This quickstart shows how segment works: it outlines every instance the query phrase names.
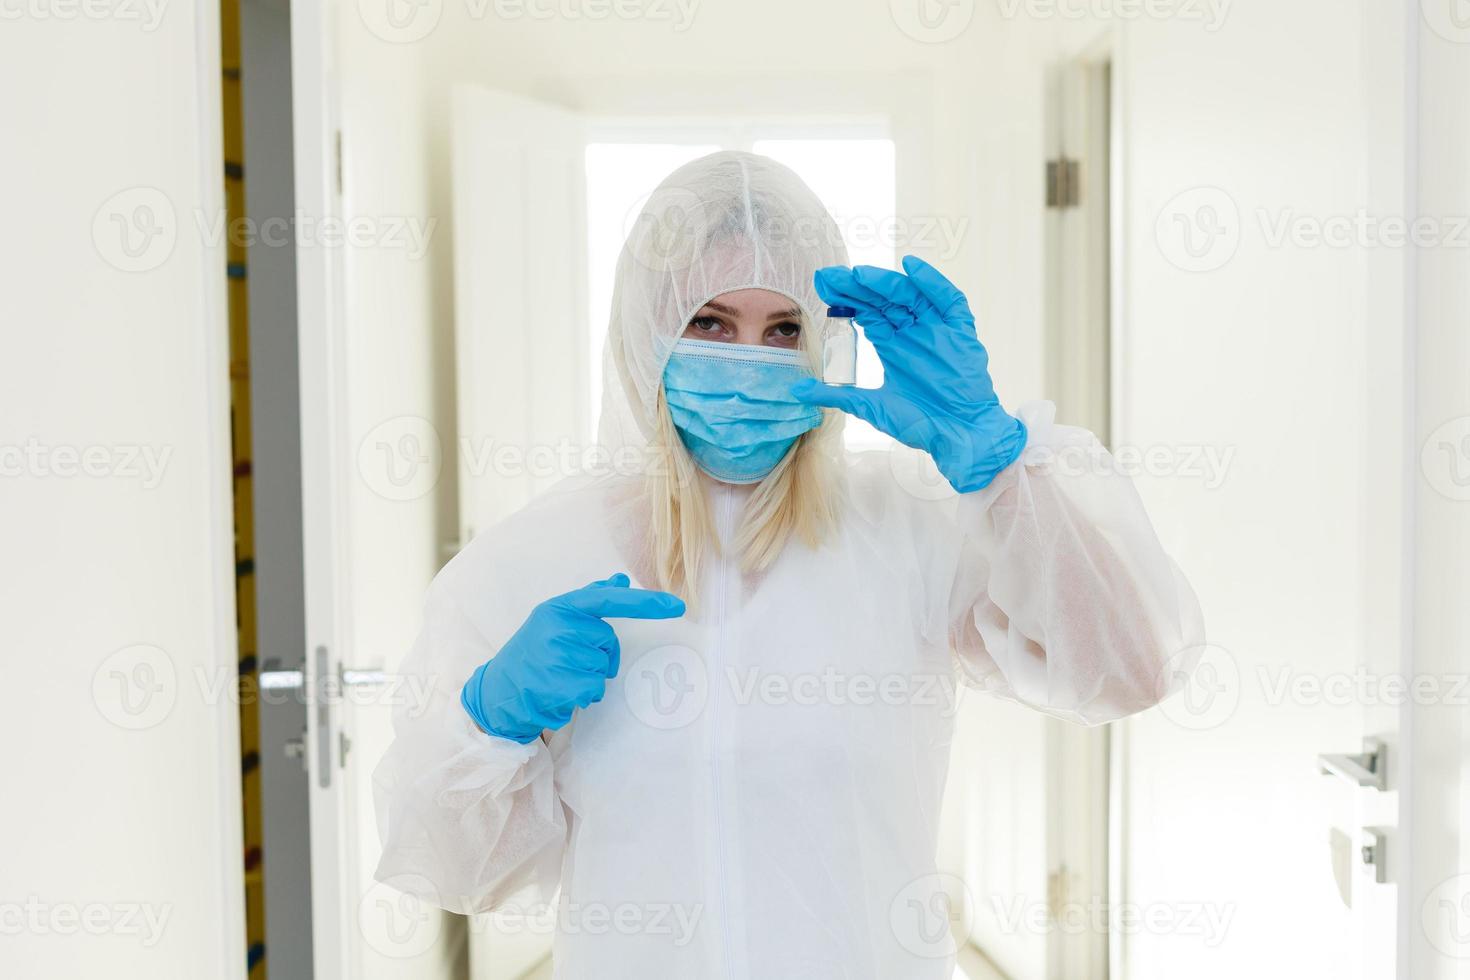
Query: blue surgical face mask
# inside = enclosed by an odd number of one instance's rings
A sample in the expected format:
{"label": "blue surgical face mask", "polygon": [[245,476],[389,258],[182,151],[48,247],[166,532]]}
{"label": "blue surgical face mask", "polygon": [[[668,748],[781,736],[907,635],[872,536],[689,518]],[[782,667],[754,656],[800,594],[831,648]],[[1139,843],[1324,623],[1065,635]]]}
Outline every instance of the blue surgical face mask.
{"label": "blue surgical face mask", "polygon": [[664,371],[664,390],[675,427],[698,466],[714,478],[731,483],[753,483],[762,479],[775,468],[800,435],[822,424],[821,409],[798,402],[788,393],[792,383],[811,374],[805,354],[798,351],[732,343],[679,339]]}

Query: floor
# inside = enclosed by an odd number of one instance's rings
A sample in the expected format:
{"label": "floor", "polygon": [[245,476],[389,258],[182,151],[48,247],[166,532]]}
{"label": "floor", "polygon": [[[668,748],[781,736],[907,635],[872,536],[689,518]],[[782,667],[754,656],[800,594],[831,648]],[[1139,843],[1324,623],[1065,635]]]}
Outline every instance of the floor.
{"label": "floor", "polygon": [[[953,980],[1008,980],[975,947],[967,945],[960,950]],[[531,971],[521,976],[520,980],[551,980],[552,975],[551,962],[549,957]]]}

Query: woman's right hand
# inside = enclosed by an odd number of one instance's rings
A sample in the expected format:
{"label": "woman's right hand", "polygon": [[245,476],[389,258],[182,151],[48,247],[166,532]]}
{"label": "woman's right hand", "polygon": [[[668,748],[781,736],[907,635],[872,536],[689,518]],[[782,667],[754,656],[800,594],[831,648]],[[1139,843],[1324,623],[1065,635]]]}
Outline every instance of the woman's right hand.
{"label": "woman's right hand", "polygon": [[630,588],[627,574],[618,574],[540,603],[500,651],[473,673],[461,691],[461,705],[484,732],[525,744],[535,740],[545,729],[561,729],[571,718],[573,711],[601,700],[607,680],[617,674],[620,661],[619,639],[605,618],[669,619],[685,614],[684,601],[668,592]]}

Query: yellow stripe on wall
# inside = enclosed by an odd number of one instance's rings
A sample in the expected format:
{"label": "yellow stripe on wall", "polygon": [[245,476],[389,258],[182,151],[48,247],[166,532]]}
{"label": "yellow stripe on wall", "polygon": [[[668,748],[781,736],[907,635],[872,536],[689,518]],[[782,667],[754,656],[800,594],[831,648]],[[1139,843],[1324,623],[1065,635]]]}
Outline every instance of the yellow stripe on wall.
{"label": "yellow stripe on wall", "polygon": [[[226,234],[226,253],[231,395],[237,619],[239,659],[240,728],[247,955],[249,980],[265,980],[267,973],[265,931],[261,803],[257,631],[255,571],[247,263],[244,236]],[[239,0],[221,0],[222,92],[226,230],[239,227],[245,216],[245,205]]]}

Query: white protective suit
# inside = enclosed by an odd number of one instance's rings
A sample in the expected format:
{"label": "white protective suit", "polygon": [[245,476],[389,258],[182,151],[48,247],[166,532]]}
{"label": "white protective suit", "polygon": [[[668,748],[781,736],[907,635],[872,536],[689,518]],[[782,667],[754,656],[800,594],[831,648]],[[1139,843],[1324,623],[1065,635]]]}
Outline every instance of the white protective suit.
{"label": "white protective suit", "polygon": [[[527,745],[483,734],[460,707],[459,688],[479,664],[494,656],[538,602],[622,570],[639,586],[657,589],[643,545],[648,513],[639,476],[573,479],[474,540],[438,576],[429,593],[423,633],[402,669],[432,682],[431,700],[398,709],[395,740],[374,776],[384,851],[377,877],[457,912],[529,908],[561,898],[554,971],[557,978],[950,980],[952,946],[921,919],[934,909],[936,835],[951,738],[955,679],[1071,721],[1095,725],[1147,708],[1179,686],[1204,638],[1194,595],[1158,542],[1129,478],[1114,472],[1089,432],[1053,424],[1047,403],[1018,411],[1030,429],[1026,453],[982,491],[959,496],[916,485],[886,451],[844,458],[838,531],[816,551],[793,540],[767,572],[747,578],[731,553],[711,561],[701,584],[699,615],[664,621],[616,620],[622,666],[602,701],[577,712],[571,724]],[[653,194],[620,259],[608,338],[602,440],[634,445],[651,434],[664,363],[689,318],[706,300],[736,288],[763,287],[794,298],[817,325],[826,310],[811,284],[815,268],[846,261],[835,226],[813,193],[787,168],[749,153],[717,153],[679,168]],[[751,487],[709,486],[721,539],[729,540]],[[1056,454],[1078,449],[1067,467]]]}

